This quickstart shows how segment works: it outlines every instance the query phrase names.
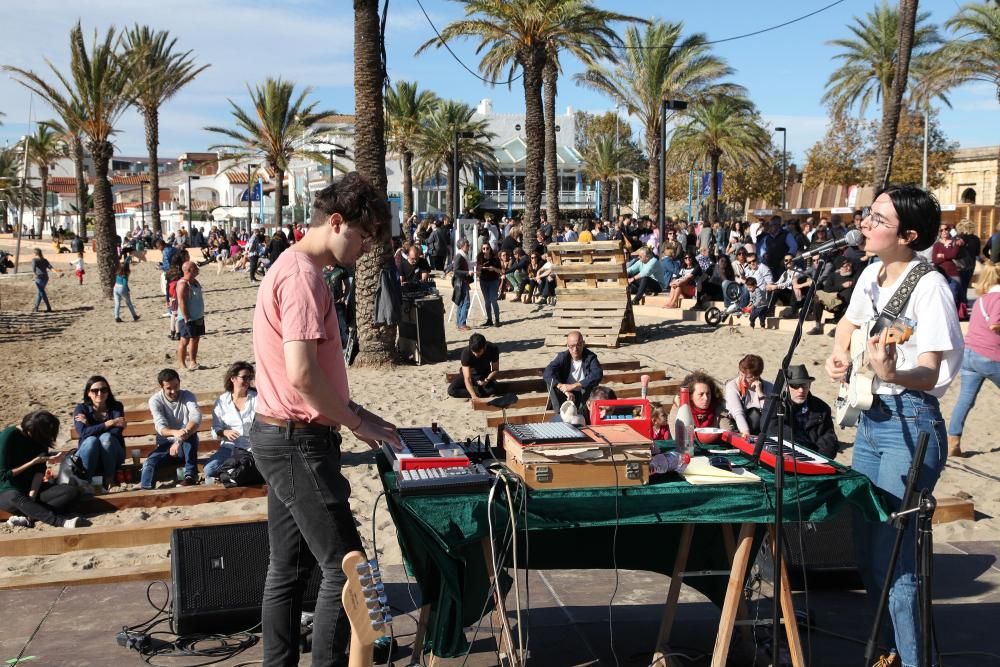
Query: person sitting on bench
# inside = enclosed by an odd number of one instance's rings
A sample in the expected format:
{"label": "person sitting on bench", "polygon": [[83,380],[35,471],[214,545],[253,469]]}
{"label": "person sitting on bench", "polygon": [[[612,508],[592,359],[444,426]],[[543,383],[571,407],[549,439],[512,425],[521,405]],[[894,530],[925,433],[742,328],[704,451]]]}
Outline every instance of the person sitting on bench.
{"label": "person sitting on bench", "polygon": [[475,333],[470,336],[469,345],[462,352],[460,373],[450,384],[447,391],[449,396],[456,398],[484,397],[498,395],[504,393],[503,386],[496,381],[499,370],[499,349],[495,344],[489,343],[482,334]]}
{"label": "person sitting on bench", "polygon": [[180,377],[174,369],[166,368],[159,372],[157,380],[161,389],[149,399],[148,403],[156,432],[156,448],[147,458],[143,466],[141,476],[141,489],[154,489],[156,469],[169,461],[183,461],[184,473],[180,486],[191,486],[197,483],[198,431],[202,418],[195,395],[191,392],[180,388]]}
{"label": "person sitting on bench", "polygon": [[567,335],[566,350],[557,354],[544,370],[543,378],[549,390],[549,407],[556,410],[570,397],[578,409],[585,405],[590,394],[603,378],[603,370],[596,354],[586,347],[583,335],[578,331],[572,331]]}

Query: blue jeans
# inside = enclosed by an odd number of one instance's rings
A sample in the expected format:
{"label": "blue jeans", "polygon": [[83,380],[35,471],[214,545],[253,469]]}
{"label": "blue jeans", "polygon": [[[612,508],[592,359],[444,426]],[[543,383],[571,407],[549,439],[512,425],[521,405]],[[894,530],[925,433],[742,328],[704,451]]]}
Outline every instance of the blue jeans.
{"label": "blue jeans", "polygon": [[471,302],[471,292],[467,292],[465,298],[457,305],[456,316],[456,322],[458,326],[466,326]]}
{"label": "blue jeans", "polygon": [[123,299],[131,314],[134,320],[138,317],[135,309],[130,298],[129,288],[125,285],[115,284],[113,291],[114,304],[113,311],[114,317],[116,320],[120,318],[121,304]]}
{"label": "blue jeans", "polygon": [[960,372],[961,382],[960,392],[948,428],[948,434],[954,436],[961,436],[968,413],[974,406],[979,392],[985,380],[989,379],[1000,389],[1000,361],[995,361],[966,347]]}
{"label": "blue jeans", "polygon": [[38,311],[40,304],[44,301],[47,311],[51,311],[52,310],[46,291],[46,287],[49,279],[47,275],[41,277],[36,276],[34,282],[37,290],[36,299],[34,307],[34,311]]}
{"label": "blue jeans", "polygon": [[219,448],[205,465],[203,471],[204,477],[217,477],[219,468],[227,459],[232,458],[234,450],[234,446],[227,444],[221,444]]}
{"label": "blue jeans", "polygon": [[250,439],[258,468],[267,483],[268,523],[270,556],[262,603],[263,662],[270,667],[296,667],[299,663],[299,640],[303,592],[318,562],[322,572],[322,580],[316,603],[313,625],[312,665],[316,667],[347,666],[346,651],[350,629],[348,620],[342,609],[341,596],[346,579],[341,567],[344,554],[363,548],[349,504],[350,484],[341,473],[340,435],[336,432],[321,428],[288,430],[256,421],[251,428]]}
{"label": "blue jeans", "polygon": [[482,280],[480,284],[483,296],[487,319],[487,322],[500,321],[500,311],[498,303],[499,280]]}
{"label": "blue jeans", "polygon": [[155,481],[156,469],[162,464],[172,462],[184,462],[185,476],[197,477],[197,461],[199,440],[197,434],[192,434],[188,439],[182,443],[178,458],[170,455],[169,450],[173,443],[173,438],[156,435],[156,448],[147,458],[143,465],[141,475],[141,488],[146,489],[152,489]]}
{"label": "blue jeans", "polygon": [[78,454],[87,471],[89,479],[96,475],[102,475],[104,486],[109,486],[114,480],[116,470],[125,461],[125,448],[120,439],[110,432],[106,432],[98,436],[90,436],[82,440],[78,446]]}
{"label": "blue jeans", "polygon": [[[852,466],[871,480],[875,486],[884,491],[892,512],[899,509],[905,487],[906,477],[915,452],[918,434],[923,431],[929,434],[928,446],[915,490],[926,489],[932,491],[944,466],[947,455],[945,426],[937,399],[925,393],[908,390],[897,396],[879,395],[873,406],[862,414],[857,432]],[[916,516],[911,516],[905,535],[891,586],[888,606],[891,622],[883,624],[881,641],[885,647],[895,645],[904,667],[913,667],[918,664],[921,641],[919,634],[919,610],[915,569],[915,548]],[[860,571],[873,608],[888,574],[886,568],[896,531],[890,524],[858,521],[855,525],[855,543]]]}

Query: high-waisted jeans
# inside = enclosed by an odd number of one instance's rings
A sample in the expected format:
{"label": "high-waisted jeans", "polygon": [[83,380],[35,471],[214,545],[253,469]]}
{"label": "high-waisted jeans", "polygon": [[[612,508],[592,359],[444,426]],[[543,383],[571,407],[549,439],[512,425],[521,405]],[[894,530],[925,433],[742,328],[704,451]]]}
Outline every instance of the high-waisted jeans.
{"label": "high-waisted jeans", "polygon": [[974,406],[979,392],[985,380],[989,379],[1000,389],[1000,361],[995,361],[966,347],[960,373],[961,383],[959,396],[952,413],[948,428],[948,434],[954,436],[961,436],[968,413]]}
{"label": "high-waisted jeans", "polygon": [[323,574],[313,621],[312,664],[316,667],[347,665],[346,652],[350,630],[349,622],[342,608],[341,597],[346,578],[341,567],[344,554],[362,548],[349,503],[350,484],[341,473],[340,434],[327,430],[287,429],[257,422],[251,427],[250,438],[257,466],[268,486],[268,523],[270,555],[262,605],[263,661],[267,667],[296,667],[299,663],[299,640],[303,593],[314,568],[319,565]]}
{"label": "high-waisted jeans", "polygon": [[[890,511],[896,511],[902,501],[908,471],[916,451],[916,443],[920,432],[927,432],[930,437],[916,488],[932,491],[944,466],[947,455],[945,426],[937,399],[926,393],[908,390],[899,395],[879,395],[871,408],[863,413],[859,422],[853,456],[853,468],[865,475],[890,498]],[[920,639],[915,549],[916,519],[911,515],[890,589],[889,608],[891,623],[884,623],[881,641],[886,646],[895,646],[905,667],[914,667],[918,664]],[[873,608],[887,576],[887,563],[896,532],[889,523],[859,522],[855,524],[855,538],[859,567]]]}

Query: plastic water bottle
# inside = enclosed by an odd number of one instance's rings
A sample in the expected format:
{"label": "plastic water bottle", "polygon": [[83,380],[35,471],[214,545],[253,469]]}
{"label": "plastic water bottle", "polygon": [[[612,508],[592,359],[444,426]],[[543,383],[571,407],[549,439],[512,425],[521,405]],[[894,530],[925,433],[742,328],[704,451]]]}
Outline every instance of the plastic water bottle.
{"label": "plastic water bottle", "polygon": [[436,386],[432,385],[431,390],[431,398],[432,402],[436,402],[437,400],[437,393]]}
{"label": "plastic water bottle", "polygon": [[675,471],[679,473],[684,471],[690,462],[690,455],[685,452],[669,451],[669,452],[658,454],[652,457],[650,461],[650,469],[653,474],[663,474],[668,472]]}
{"label": "plastic water bottle", "polygon": [[694,424],[693,415],[690,405],[690,389],[682,387],[680,390],[680,404],[675,420],[673,433],[676,444],[676,451],[683,453],[688,453],[693,450]]}

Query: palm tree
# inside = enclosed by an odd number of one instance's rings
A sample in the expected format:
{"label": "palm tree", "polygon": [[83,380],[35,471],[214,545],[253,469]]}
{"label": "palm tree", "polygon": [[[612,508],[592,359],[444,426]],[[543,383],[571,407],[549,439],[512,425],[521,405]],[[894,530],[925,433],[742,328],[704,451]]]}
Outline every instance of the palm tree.
{"label": "palm tree", "polygon": [[[996,89],[998,101],[1000,98],[1000,3],[984,4],[969,3],[963,6],[955,16],[944,23],[946,27],[961,35],[959,39],[946,45],[942,51],[942,70],[949,79],[949,85],[958,85],[968,82],[983,82],[993,85]],[[995,205],[1000,207],[1000,187],[996,187]],[[1000,155],[996,166],[1000,171]]]}
{"label": "palm tree", "polygon": [[13,73],[16,80],[43,98],[70,127],[78,128],[86,138],[86,147],[94,162],[95,178],[94,197],[95,231],[99,275],[104,295],[108,300],[112,297],[117,259],[112,193],[108,175],[114,148],[110,139],[121,116],[134,103],[136,86],[140,83],[131,72],[127,61],[115,48],[115,29],[109,28],[102,41],[96,33],[88,54],[79,21],[70,32],[71,59],[68,74],[64,75],[49,63],[49,67],[58,81],[58,85],[51,85],[34,72],[7,65],[5,70]]}
{"label": "palm tree", "polygon": [[[22,189],[21,185],[23,168],[22,152],[13,147],[6,149],[0,149],[0,199],[5,203],[2,213],[5,220],[8,210],[11,206],[20,207],[22,203]],[[39,198],[37,190],[25,184],[23,191],[23,203],[27,206],[33,206],[38,202]],[[19,235],[21,230],[17,230],[14,234]]]}
{"label": "palm tree", "polygon": [[[712,54],[704,34],[694,34],[682,39],[683,24],[654,21],[641,32],[635,27],[627,27],[624,38],[625,50],[620,62],[599,64],[574,77],[578,83],[603,93],[625,108],[629,115],[637,117],[644,127],[646,150],[649,160],[647,172],[649,181],[648,203],[653,211],[658,210],[656,185],[659,179],[659,158],[664,129],[661,125],[661,106],[664,99],[684,100],[694,105],[701,99],[720,94],[740,95],[746,93],[743,87],[719,82],[734,72],[724,60]],[[676,112],[668,112],[667,121],[671,119]]]}
{"label": "palm tree", "polygon": [[604,220],[610,220],[611,202],[611,184],[618,182],[623,178],[632,177],[636,175],[632,170],[620,168],[623,163],[628,163],[631,155],[628,146],[619,144],[614,136],[598,136],[582,156],[585,175],[601,184],[601,196],[600,217]]}
{"label": "palm tree", "polygon": [[559,189],[555,115],[558,77],[561,71],[560,52],[568,52],[589,67],[600,59],[615,60],[614,48],[622,44],[616,30],[610,28],[610,23],[617,21],[647,22],[641,19],[595,8],[589,0],[543,0],[541,4],[550,18],[548,22],[553,26],[546,45],[546,61],[543,72],[543,103],[545,138],[544,162],[547,218],[552,225],[557,224],[559,213]]}
{"label": "palm tree", "polygon": [[293,157],[305,157],[323,163],[326,157],[305,147],[318,134],[320,122],[334,111],[315,111],[316,102],[305,102],[312,90],[308,86],[296,96],[294,82],[268,78],[254,89],[247,85],[253,110],[249,113],[229,99],[237,129],[210,126],[203,129],[231,138],[237,143],[212,145],[209,150],[226,150],[235,161],[243,161],[262,156],[275,172],[274,207],[275,224],[282,224],[284,178]]}
{"label": "palm tree", "polygon": [[418,91],[416,82],[397,81],[395,89],[391,88],[387,91],[385,101],[386,123],[388,129],[389,149],[401,157],[403,181],[403,220],[408,220],[414,211],[412,178],[413,150],[418,140],[424,118],[435,109],[440,99],[431,91]]}
{"label": "palm tree", "polygon": [[[487,120],[473,120],[474,108],[458,101],[446,100],[440,102],[435,110],[427,117],[416,143],[416,153],[415,174],[422,180],[432,178],[442,171],[446,173],[449,186],[446,199],[448,211],[461,211],[460,202],[452,202],[456,183],[463,168],[469,165],[484,165],[495,173],[500,169],[490,143],[497,136],[488,130],[489,124]],[[455,171],[456,135],[458,143],[459,173]]]}
{"label": "palm tree", "polygon": [[709,202],[710,222],[718,220],[718,175],[720,164],[739,165],[764,163],[769,157],[770,135],[761,125],[754,105],[746,97],[718,96],[688,109],[689,120],[674,131],[668,151],[683,160],[706,160],[710,163],[712,184]]}
{"label": "palm tree", "polygon": [[210,65],[197,67],[191,57],[192,50],[182,53],[173,51],[177,39],[170,39],[168,31],[155,31],[147,26],[136,25],[123,36],[126,52],[136,77],[143,81],[138,90],[136,105],[143,115],[147,148],[149,159],[149,179],[152,205],[151,214],[152,231],[158,236],[163,232],[158,203],[159,183],[158,156],[159,130],[159,108]]}
{"label": "palm tree", "polygon": [[[387,75],[384,61],[382,21],[379,12],[378,0],[354,0],[355,162],[358,172],[369,180],[381,196],[387,196],[386,151],[386,132],[383,93]],[[380,366],[391,364],[395,358],[396,325],[376,322],[375,303],[380,287],[382,275],[392,260],[389,242],[391,220],[386,220],[379,242],[359,259],[356,267],[354,300],[359,352],[356,361],[359,365]]]}
{"label": "palm tree", "polygon": [[26,136],[19,144],[23,150],[26,148],[30,163],[38,169],[41,188],[41,216],[37,220],[36,230],[40,239],[47,220],[49,172],[56,162],[67,155],[67,147],[60,135],[45,123],[39,123],[36,127],[35,134]]}
{"label": "palm tree", "polygon": [[[78,214],[77,235],[86,241],[87,233],[86,216],[88,209],[86,204],[89,198],[84,163],[85,154],[81,132],[78,128],[68,126],[66,119],[59,120],[51,119],[42,123],[56,132],[67,147],[70,156],[74,163],[74,169],[76,185],[76,196],[77,204],[74,209]],[[73,122],[72,116],[68,122]]]}

